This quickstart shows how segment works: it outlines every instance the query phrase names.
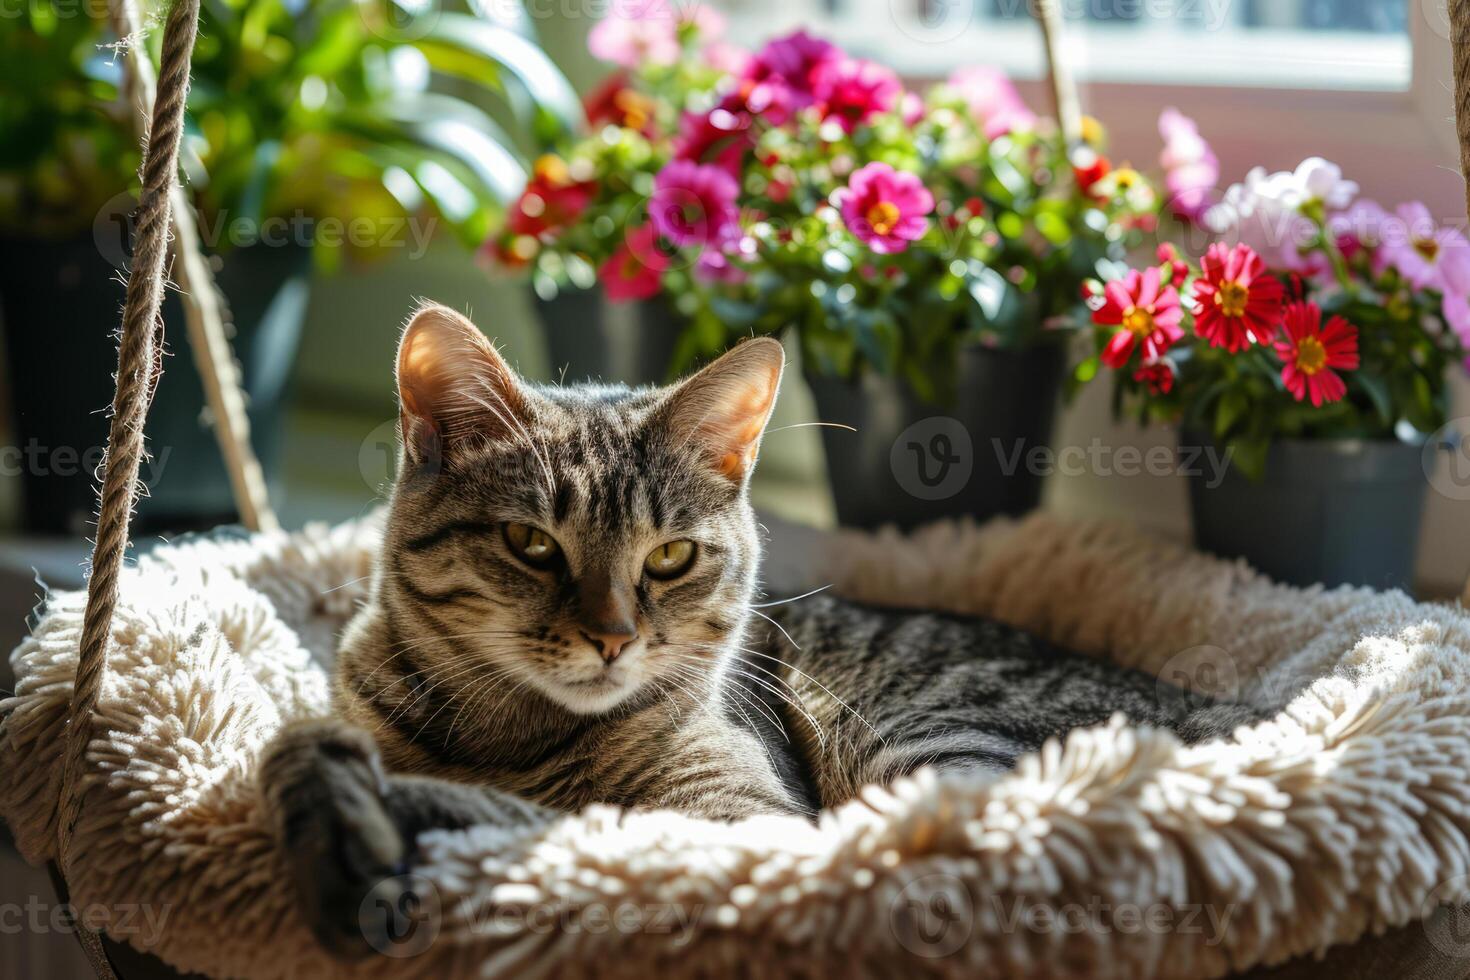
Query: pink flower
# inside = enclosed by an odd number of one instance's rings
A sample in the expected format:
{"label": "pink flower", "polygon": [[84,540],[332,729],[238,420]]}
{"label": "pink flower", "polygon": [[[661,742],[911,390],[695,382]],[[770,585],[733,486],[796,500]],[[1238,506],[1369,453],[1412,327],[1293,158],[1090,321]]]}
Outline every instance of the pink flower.
{"label": "pink flower", "polygon": [[661,277],[669,264],[668,258],[659,248],[654,228],[647,223],[627,232],[624,243],[597,271],[608,300],[617,302],[646,299],[658,293],[661,287]]}
{"label": "pink flower", "polygon": [[843,57],[839,48],[827,41],[809,35],[802,29],[791,34],[768,42],[754,58],[747,72],[747,78],[752,81],[777,81],[789,90],[791,104],[798,109],[815,103],[814,75],[818,68]]}
{"label": "pink flower", "polygon": [[877,115],[894,109],[902,93],[902,87],[897,76],[887,68],[866,60],[846,58],[819,64],[812,73],[814,93],[826,119],[835,119],[848,134]]}
{"label": "pink flower", "polygon": [[1349,209],[1330,216],[1327,223],[1337,246],[1346,258],[1353,259],[1365,250],[1377,262],[1376,252],[1383,239],[1384,231],[1389,219],[1388,213],[1374,201],[1365,198],[1355,201]]}
{"label": "pink flower", "polygon": [[681,52],[677,31],[680,17],[667,0],[613,0],[606,16],[594,26],[588,36],[588,49],[595,57],[629,68],[636,68],[644,64],[669,65],[678,62]]}
{"label": "pink flower", "polygon": [[1314,303],[1292,302],[1286,308],[1283,337],[1275,343],[1276,354],[1283,361],[1282,382],[1298,402],[1310,398],[1314,407],[1339,400],[1346,395],[1346,384],[1335,370],[1353,370],[1359,367],[1358,330],[1341,316],[1333,316],[1324,327],[1321,323],[1322,310]]}
{"label": "pink flower", "polygon": [[780,82],[743,80],[712,109],[704,113],[684,113],[674,148],[674,158],[716,164],[738,179],[746,151],[755,145],[758,134],[754,129],[757,118],[770,125],[781,125],[790,117],[789,92]]}
{"label": "pink flower", "polygon": [[1169,208],[1177,217],[1196,223],[1210,206],[1209,195],[1217,186],[1220,176],[1219,160],[1209,145],[1200,135],[1196,123],[1170,106],[1161,113],[1158,124],[1161,137],[1165,144],[1160,157],[1160,163],[1166,174],[1165,184],[1170,195]]}
{"label": "pink flower", "polygon": [[1441,227],[1422,202],[1410,202],[1401,205],[1394,211],[1398,220],[1386,226],[1376,260],[1381,268],[1395,268],[1415,289],[1430,288],[1448,291],[1452,283],[1459,284],[1463,291],[1470,292],[1470,244],[1460,232],[1450,227]]}
{"label": "pink flower", "polygon": [[706,45],[703,52],[704,59],[709,66],[717,71],[727,75],[739,76],[750,70],[754,57],[750,51],[736,45],[721,40]]}
{"label": "pink flower", "polygon": [[1110,368],[1121,368],[1126,364],[1136,348],[1141,346],[1145,363],[1155,361],[1184,334],[1179,325],[1183,314],[1178,293],[1172,285],[1161,286],[1161,274],[1158,266],[1150,266],[1142,272],[1130,270],[1124,279],[1106,283],[1101,304],[1093,313],[1094,324],[1118,327],[1106,344],[1100,358]]}
{"label": "pink flower", "polygon": [[862,167],[851,175],[847,187],[837,191],[837,201],[845,223],[854,236],[880,255],[905,251],[909,243],[922,237],[928,225],[927,216],[934,208],[934,198],[916,175],[895,170],[888,164],[875,162]]}
{"label": "pink flower", "polygon": [[738,185],[734,177],[718,166],[701,164],[688,160],[674,160],[663,167],[655,178],[654,190],[649,206],[653,227],[676,246],[722,244],[735,235],[739,228],[737,207]]}
{"label": "pink flower", "polygon": [[991,66],[974,65],[960,68],[949,77],[948,84],[955,89],[966,103],[971,114],[981,126],[987,138],[993,139],[1008,132],[1028,130],[1035,124],[1036,118],[1004,72]]}

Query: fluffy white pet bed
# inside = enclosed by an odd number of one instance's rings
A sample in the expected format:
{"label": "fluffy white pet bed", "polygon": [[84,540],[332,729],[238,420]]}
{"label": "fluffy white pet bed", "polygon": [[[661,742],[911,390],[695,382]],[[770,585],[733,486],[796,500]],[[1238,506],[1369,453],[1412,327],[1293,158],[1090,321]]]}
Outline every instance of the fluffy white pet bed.
{"label": "fluffy white pet bed", "polygon": [[[1169,734],[1114,725],[1072,733],[1001,779],[945,782],[921,775],[828,813],[817,826],[781,817],[723,826],[664,813],[593,809],[528,836],[489,827],[425,835],[423,867],[439,910],[406,953],[350,968],[324,957],[293,913],[282,854],[263,821],[253,771],[258,754],[285,720],[325,711],[334,635],[365,592],[377,530],[371,522],[235,541],[202,540],[157,550],[125,578],[69,883],[78,907],[117,911],[110,931],[178,967],[219,976],[284,977],[588,974],[908,972],[1097,977],[1214,976],[1338,944],[1423,917],[1438,903],[1470,900],[1470,615],[1390,593],[1290,589],[1126,529],[1036,516],[1018,524],[932,527],[909,538],[847,534],[827,540],[821,564],[847,595],[986,613],[1079,649],[1178,679],[1178,670],[1279,712],[1231,740],[1185,748]],[[29,861],[54,860],[62,730],[79,641],[83,595],[54,595],[30,638],[13,655],[18,691],[4,705],[0,809]]]}

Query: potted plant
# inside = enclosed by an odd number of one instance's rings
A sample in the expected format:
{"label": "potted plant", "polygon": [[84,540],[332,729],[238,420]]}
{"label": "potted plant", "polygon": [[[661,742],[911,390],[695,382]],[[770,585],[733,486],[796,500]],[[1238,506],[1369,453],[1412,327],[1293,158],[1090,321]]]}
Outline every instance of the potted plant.
{"label": "potted plant", "polygon": [[1410,588],[1427,479],[1423,460],[1425,440],[1447,423],[1447,372],[1464,361],[1470,327],[1470,245],[1460,233],[1435,221],[1421,203],[1403,204],[1391,212],[1357,196],[1357,187],[1329,162],[1314,157],[1290,173],[1254,171],[1200,218],[1211,241],[1199,262],[1187,261],[1172,245],[1161,246],[1157,264],[1091,285],[1097,352],[1078,372],[1087,376],[1104,366],[1114,371],[1115,407],[1141,421],[1179,424],[1182,465],[1188,474],[1196,544],[1203,549],[1245,560],[1275,578],[1296,583]]}
{"label": "potted plant", "polygon": [[[333,0],[293,5],[250,1],[204,6],[194,62],[184,166],[204,243],[217,257],[217,277],[232,318],[258,454],[270,475],[275,469],[286,386],[306,308],[312,271],[422,248],[441,226],[472,248],[484,239],[500,203],[514,198],[525,184],[526,156],[579,123],[580,109],[568,83],[529,40],[475,16],[437,9],[415,21],[388,3]],[[77,531],[90,521],[94,509],[93,470],[105,438],[112,355],[97,339],[115,324],[123,290],[116,272],[127,260],[139,155],[131,107],[120,93],[121,69],[101,6],[59,15],[52,5],[34,4],[0,35],[0,74],[7,89],[27,95],[0,103],[0,301],[14,396],[17,444],[24,450],[25,521],[30,530]],[[228,482],[209,429],[201,422],[204,396],[186,349],[178,302],[170,296],[165,315],[173,356],[160,383],[150,424],[149,494],[139,504],[143,526],[175,529],[233,519]],[[500,107],[518,110],[515,140],[489,115]]]}
{"label": "potted plant", "polygon": [[1003,74],[986,68],[967,68],[921,97],[883,66],[850,57],[834,45],[799,30],[747,55],[710,41],[710,24],[683,20],[650,0],[633,9],[617,8],[603,25],[627,46],[608,52],[632,64],[596,100],[607,123],[592,139],[572,149],[565,163],[560,208],[538,187],[531,205],[536,221],[517,229],[514,218],[491,248],[504,262],[529,264],[549,292],[565,280],[587,286],[597,279],[610,299],[668,298],[687,322],[675,354],[679,363],[715,352],[742,336],[795,329],[822,420],[830,474],[839,517],[845,525],[914,524],[951,514],[1019,513],[1037,504],[1040,475],[1006,471],[1006,460],[1048,441],[1072,328],[1086,321],[1079,285],[1154,226],[1158,195],[1136,171],[1107,163],[1101,126],[1089,119],[1086,146],[1066,150],[1055,126],[1028,110]]}

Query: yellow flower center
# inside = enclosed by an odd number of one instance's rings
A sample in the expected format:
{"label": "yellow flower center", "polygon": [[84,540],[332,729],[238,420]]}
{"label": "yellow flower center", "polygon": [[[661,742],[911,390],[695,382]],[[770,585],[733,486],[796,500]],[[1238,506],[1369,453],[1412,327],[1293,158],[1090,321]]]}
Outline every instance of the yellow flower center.
{"label": "yellow flower center", "polygon": [[865,216],[868,223],[876,235],[888,235],[894,230],[901,217],[898,207],[889,201],[879,201],[869,208]]}
{"label": "yellow flower center", "polygon": [[1439,250],[1439,245],[1438,241],[1432,238],[1416,238],[1413,243],[1414,250],[1427,261],[1433,263],[1437,257]]}
{"label": "yellow flower center", "polygon": [[1244,315],[1249,297],[1249,291],[1237,281],[1231,280],[1221,283],[1216,290],[1214,297],[1215,304],[1223,316],[1237,318]]}
{"label": "yellow flower center", "polygon": [[533,174],[538,178],[555,187],[562,187],[571,183],[571,177],[568,165],[562,158],[552,154],[547,154],[538,158],[533,165]]}
{"label": "yellow flower center", "polygon": [[1124,328],[1140,337],[1145,337],[1154,331],[1154,317],[1150,311],[1136,306],[1131,306],[1125,312],[1122,319],[1122,324]]}
{"label": "yellow flower center", "polygon": [[1296,356],[1296,368],[1308,376],[1314,375],[1325,367],[1327,356],[1324,345],[1315,337],[1308,336],[1303,338],[1298,342]]}

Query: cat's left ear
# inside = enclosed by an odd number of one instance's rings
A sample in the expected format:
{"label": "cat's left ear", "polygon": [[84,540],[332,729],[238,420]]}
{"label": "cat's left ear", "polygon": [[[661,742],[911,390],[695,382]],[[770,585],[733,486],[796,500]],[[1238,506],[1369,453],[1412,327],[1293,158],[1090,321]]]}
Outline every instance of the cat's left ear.
{"label": "cat's left ear", "polygon": [[702,452],[714,470],[734,482],[745,482],[754,467],[762,435],[773,410],[785,362],[784,350],[779,342],[771,338],[758,338],[742,342],[675,388],[666,405],[667,423],[676,436]]}

